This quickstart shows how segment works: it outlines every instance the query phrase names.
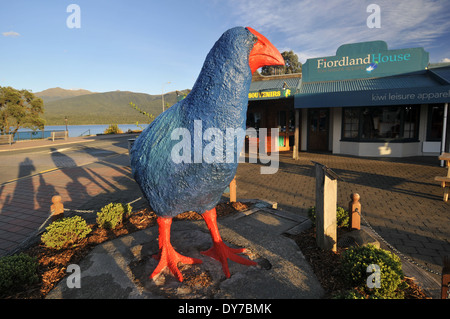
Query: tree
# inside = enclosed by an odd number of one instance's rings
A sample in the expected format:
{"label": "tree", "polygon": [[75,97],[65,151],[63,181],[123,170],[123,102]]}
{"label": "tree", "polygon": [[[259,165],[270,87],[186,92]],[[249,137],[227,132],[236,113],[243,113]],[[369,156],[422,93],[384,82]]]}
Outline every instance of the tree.
{"label": "tree", "polygon": [[300,73],[302,69],[302,65],[298,60],[298,56],[292,50],[290,51],[285,51],[281,53],[285,61],[285,66],[267,66],[262,68],[261,71],[261,75],[278,75],[285,74]]}
{"label": "tree", "polygon": [[129,105],[130,106],[134,109],[136,110],[140,113],[146,116],[148,120],[147,119],[148,124],[152,122],[155,117],[154,115],[147,112],[138,107],[137,105],[132,102],[130,102]]}
{"label": "tree", "polygon": [[[154,115],[147,112],[138,107],[137,105],[132,102],[130,102],[129,105],[131,107],[147,117],[147,124],[150,124],[153,120],[155,117]],[[139,125],[139,124],[138,120],[136,123],[136,126],[143,130],[143,127]]]}
{"label": "tree", "polygon": [[37,97],[32,93],[26,90],[18,90],[11,87],[0,87],[0,132],[2,135],[7,134],[16,134],[19,128],[29,128],[33,130],[42,129],[44,128],[45,120],[39,116],[44,113],[43,99]]}

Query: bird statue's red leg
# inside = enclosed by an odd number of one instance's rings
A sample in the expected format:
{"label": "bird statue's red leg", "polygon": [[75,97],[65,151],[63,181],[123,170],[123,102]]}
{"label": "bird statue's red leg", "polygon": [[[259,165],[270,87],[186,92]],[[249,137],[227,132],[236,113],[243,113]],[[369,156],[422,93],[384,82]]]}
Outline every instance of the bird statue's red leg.
{"label": "bird statue's red leg", "polygon": [[200,253],[209,256],[221,262],[223,270],[228,279],[230,275],[227,258],[231,260],[238,263],[251,266],[252,265],[257,265],[257,263],[242,257],[236,254],[245,252],[245,248],[237,249],[231,248],[226,245],[223,241],[219,233],[217,222],[216,210],[214,207],[213,209],[205,212],[202,216],[206,223],[211,235],[213,242],[213,246],[208,250]]}
{"label": "bird statue's red leg", "polygon": [[183,281],[183,277],[180,271],[177,266],[179,262],[186,264],[192,264],[201,263],[203,262],[199,259],[184,256],[176,252],[171,244],[170,239],[170,231],[172,222],[172,218],[168,218],[158,217],[157,221],[158,225],[159,235],[159,254],[152,257],[160,260],[156,268],[150,277],[151,278],[155,277],[158,274],[167,266],[171,272],[175,275],[177,279],[181,282]]}

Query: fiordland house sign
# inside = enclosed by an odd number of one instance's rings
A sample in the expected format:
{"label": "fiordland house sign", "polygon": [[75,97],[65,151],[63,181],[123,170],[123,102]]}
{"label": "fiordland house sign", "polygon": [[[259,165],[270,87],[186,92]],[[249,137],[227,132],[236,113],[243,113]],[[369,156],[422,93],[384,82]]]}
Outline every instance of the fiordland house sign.
{"label": "fiordland house sign", "polygon": [[308,59],[303,66],[303,73],[302,77],[304,82],[327,81],[364,78],[379,77],[389,76],[425,70],[429,61],[429,53],[422,48],[415,48],[392,50],[388,50],[386,41],[371,41],[351,44],[345,44],[339,47],[335,56]]}

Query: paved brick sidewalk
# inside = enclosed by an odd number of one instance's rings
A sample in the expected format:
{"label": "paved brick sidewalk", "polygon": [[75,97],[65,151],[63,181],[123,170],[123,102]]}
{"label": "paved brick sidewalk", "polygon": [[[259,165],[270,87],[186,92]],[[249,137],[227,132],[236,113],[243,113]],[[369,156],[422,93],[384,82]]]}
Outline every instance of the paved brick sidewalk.
{"label": "paved brick sidewalk", "polygon": [[66,140],[62,139],[56,139],[53,141],[50,139],[26,140],[16,142],[11,145],[4,143],[0,144],[0,153],[5,152],[17,150],[23,150],[36,148],[44,146],[66,145],[68,144],[84,142],[84,143],[104,138],[110,138],[111,135],[104,135],[102,136],[92,136],[74,137],[70,137]]}
{"label": "paved brick sidewalk", "polygon": [[[29,236],[40,230],[44,229],[46,220],[48,225],[49,221],[51,201],[52,196],[59,194],[62,198],[64,207],[72,210],[64,213],[67,217],[75,214],[74,210],[95,211],[90,213],[84,212],[78,213],[90,222],[94,222],[98,211],[105,205],[111,202],[129,202],[142,195],[131,175],[131,170],[128,164],[128,153],[111,157],[106,160],[78,167],[66,167],[45,173],[19,179],[14,182],[0,185],[0,256],[13,250],[27,240]],[[135,205],[142,204],[142,200]]]}
{"label": "paved brick sidewalk", "polygon": [[[237,175],[237,195],[239,199],[265,199],[276,202],[279,208],[304,215],[309,207],[315,205],[315,181],[313,161],[327,165],[345,180],[338,182],[338,205],[347,207],[351,192],[357,192],[361,195],[362,211],[364,216],[378,233],[401,252],[423,265],[437,272],[442,272],[442,257],[450,255],[450,202],[442,202],[442,190],[438,183],[434,182],[434,176],[443,175],[446,169],[439,166],[438,159],[429,157],[388,160],[358,158],[325,154],[302,153],[299,160],[293,160],[288,153],[280,155],[280,163],[278,173],[271,175],[260,175],[260,164],[240,163]],[[98,211],[103,206],[113,201],[129,202],[141,196],[140,190],[132,178],[127,154],[122,154],[103,161],[77,167],[67,167],[31,177],[23,178],[11,183],[0,185],[0,256],[10,252],[40,228],[48,218],[52,195],[57,193],[61,195],[66,208]],[[91,221],[95,220],[95,212],[82,215]],[[145,200],[141,200],[134,204],[135,208],[146,206]]]}
{"label": "paved brick sidewalk", "polygon": [[315,173],[313,161],[321,163],[334,170],[345,181],[338,181],[338,205],[347,209],[351,192],[360,193],[363,215],[378,234],[399,251],[423,266],[439,273],[442,272],[442,258],[450,255],[450,202],[445,203],[442,199],[443,191],[439,184],[433,178],[439,175],[444,176],[446,169],[439,166],[439,161],[434,157],[424,157],[397,159],[372,159],[324,154],[300,153],[300,159],[295,161],[286,153],[280,156],[279,171],[273,175],[260,175],[260,165],[244,163],[239,165],[237,177],[237,190],[239,198],[257,198],[268,199],[278,202],[278,208],[306,215],[308,208],[315,205]]}

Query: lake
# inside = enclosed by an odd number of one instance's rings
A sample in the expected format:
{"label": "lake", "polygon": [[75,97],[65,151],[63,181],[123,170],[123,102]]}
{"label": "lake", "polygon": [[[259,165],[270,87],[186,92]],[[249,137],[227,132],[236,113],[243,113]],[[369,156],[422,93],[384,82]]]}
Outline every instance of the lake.
{"label": "lake", "polygon": [[[76,137],[88,135],[94,135],[103,133],[109,126],[108,124],[102,125],[96,125],[67,125],[68,133],[69,137]],[[15,140],[22,140],[29,139],[42,138],[42,134],[40,130],[33,133],[30,129],[19,129],[18,133],[15,137]],[[119,129],[125,132],[129,130],[140,130],[148,126],[148,124],[138,124],[141,126],[139,127],[135,124],[118,124]],[[53,126],[45,126],[44,131],[44,138],[50,137],[50,131],[65,131],[66,127],[65,125],[55,125]]]}
{"label": "lake", "polygon": [[[69,137],[78,137],[82,135],[94,135],[103,133],[110,126],[107,124],[103,125],[69,125],[67,126],[69,133]],[[135,124],[118,124],[119,129],[125,132],[129,130],[141,130],[140,127],[145,128],[149,124],[138,124],[141,126],[139,127]],[[58,126],[45,126],[45,131],[60,130],[64,130],[66,129],[65,125],[60,125]]]}

